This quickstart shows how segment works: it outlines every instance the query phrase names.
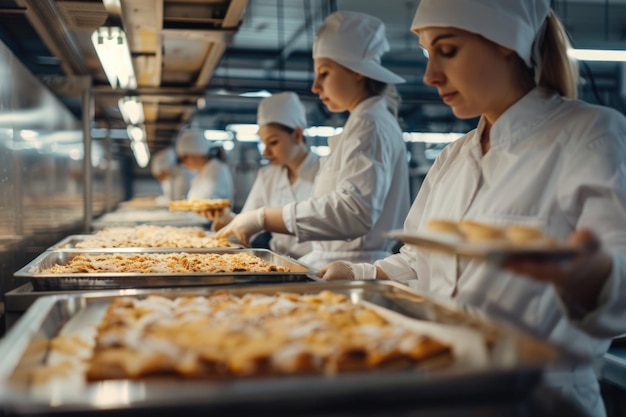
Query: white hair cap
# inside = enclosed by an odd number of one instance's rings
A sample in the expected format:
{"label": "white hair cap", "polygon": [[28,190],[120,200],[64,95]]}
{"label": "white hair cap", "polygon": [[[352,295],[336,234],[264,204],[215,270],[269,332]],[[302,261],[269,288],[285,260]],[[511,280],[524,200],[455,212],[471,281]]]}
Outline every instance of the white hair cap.
{"label": "white hair cap", "polygon": [[203,131],[197,130],[184,130],[179,135],[176,142],[176,153],[181,157],[187,155],[207,155],[211,145],[204,135]]}
{"label": "white hair cap", "polygon": [[462,29],[480,35],[497,44],[515,51],[524,61],[529,68],[539,65],[538,48],[534,48],[535,41],[542,37],[545,26],[545,22],[550,12],[550,0],[421,0],[412,23],[411,30],[416,31],[426,27],[452,27]]}
{"label": "white hair cap", "polygon": [[173,148],[165,148],[152,156],[151,161],[151,173],[155,176],[168,171],[173,167],[177,165],[177,157],[175,152]]}
{"label": "white hair cap", "polygon": [[377,18],[363,13],[344,11],[333,12],[328,16],[318,31],[313,46],[313,58],[328,58],[353,71],[375,80],[393,84],[406,82],[405,80],[381,65],[381,56],[390,49],[385,34],[385,24]]}
{"label": "white hair cap", "polygon": [[261,127],[270,123],[277,123],[292,129],[299,127],[303,129],[307,127],[305,109],[297,94],[290,92],[283,92],[268,97],[261,100],[258,107],[257,118],[257,124]]}

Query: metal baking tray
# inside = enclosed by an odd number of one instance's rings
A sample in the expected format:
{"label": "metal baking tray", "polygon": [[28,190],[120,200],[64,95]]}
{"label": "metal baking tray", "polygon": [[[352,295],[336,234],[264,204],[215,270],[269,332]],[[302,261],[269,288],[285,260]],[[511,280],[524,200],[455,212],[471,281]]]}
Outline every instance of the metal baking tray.
{"label": "metal baking tray", "polygon": [[[267,249],[232,249],[228,248],[194,249],[129,248],[116,248],[114,249],[70,249],[45,251],[13,275],[19,278],[29,278],[35,290],[74,290],[97,289],[173,287],[186,286],[271,283],[292,282],[299,282],[315,280],[314,276],[316,272],[308,266],[289,257],[281,255]],[[89,273],[57,274],[43,273],[42,271],[55,265],[65,265],[76,256],[81,253],[97,254],[126,253],[180,253],[218,253],[222,254],[237,253],[249,253],[275,265],[289,268],[291,272],[269,272],[265,273],[253,272],[205,273]]]}
{"label": "metal baking tray", "polygon": [[85,318],[97,311],[102,311],[116,296],[133,296],[141,298],[154,293],[173,298],[184,295],[203,296],[218,290],[214,287],[172,289],[108,291],[39,298],[0,344],[0,406],[19,414],[32,413],[127,411],[158,410],[162,416],[189,406],[201,414],[219,411],[223,412],[239,407],[239,411],[258,411],[264,407],[274,407],[277,413],[288,409],[292,414],[306,410],[314,404],[317,411],[328,405],[334,412],[342,405],[355,404],[365,411],[370,402],[385,400],[393,404],[405,402],[414,406],[486,402],[507,399],[520,400],[540,382],[544,368],[567,362],[568,355],[555,347],[514,329],[497,324],[415,293],[406,287],[389,281],[375,282],[340,281],[254,286],[236,286],[219,288],[239,296],[250,292],[272,294],[278,291],[305,294],[328,290],[344,294],[354,303],[364,300],[408,317],[438,323],[449,323],[474,329],[487,339],[487,360],[472,366],[454,366],[350,373],[334,375],[313,375],[286,377],[259,377],[216,381],[168,379],[121,380],[82,384],[77,390],[65,386],[51,398],[34,395],[28,376],[34,367],[45,363],[48,343],[64,326],[78,328],[88,322]]}
{"label": "metal baking tray", "polygon": [[[61,250],[74,249],[88,251],[98,250],[119,249],[117,248],[76,248],[77,244],[85,240],[94,236],[93,234],[76,234],[74,235],[70,235],[62,239],[58,242],[48,248],[47,250]],[[181,248],[151,247],[148,249],[176,249],[181,251],[185,251],[188,249],[223,249],[221,248]],[[238,244],[230,243],[234,246],[222,248],[225,249],[240,249],[244,247]],[[136,249],[138,247],[131,247]]]}

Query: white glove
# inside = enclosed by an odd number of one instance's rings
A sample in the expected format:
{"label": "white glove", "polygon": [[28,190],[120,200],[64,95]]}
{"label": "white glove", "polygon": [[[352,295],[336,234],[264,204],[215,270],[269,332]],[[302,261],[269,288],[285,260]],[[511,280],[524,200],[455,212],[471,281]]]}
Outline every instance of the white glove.
{"label": "white glove", "polygon": [[244,246],[249,247],[249,238],[254,235],[264,230],[265,226],[264,224],[265,218],[264,208],[262,206],[261,208],[239,214],[227,225],[217,232],[216,237],[219,238],[227,238],[234,235],[238,239],[241,241]]}
{"label": "white glove", "polygon": [[225,208],[220,210],[216,210],[204,216],[212,220],[211,230],[215,232],[220,230],[231,222],[235,218],[235,214],[231,212],[229,208]]}
{"label": "white glove", "polygon": [[375,280],[377,271],[375,266],[367,263],[361,263],[357,264],[346,262],[336,261],[325,266],[318,274],[318,276],[327,281],[338,280]]}

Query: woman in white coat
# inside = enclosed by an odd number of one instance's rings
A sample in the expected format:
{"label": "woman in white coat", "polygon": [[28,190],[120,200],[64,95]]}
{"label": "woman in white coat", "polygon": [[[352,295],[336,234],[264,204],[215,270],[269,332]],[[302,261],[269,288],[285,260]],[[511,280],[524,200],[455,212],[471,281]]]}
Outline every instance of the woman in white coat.
{"label": "woman in white coat", "polygon": [[156,153],[151,159],[151,172],[155,178],[159,181],[162,190],[162,194],[156,198],[156,204],[162,206],[167,206],[170,201],[184,199],[188,191],[190,178],[185,169],[178,164],[177,155],[173,148],[169,147]]}
{"label": "woman in white coat", "polygon": [[313,48],[313,54],[316,76],[312,89],[331,112],[351,112],[341,134],[328,139],[332,154],[322,159],[313,198],[278,208],[263,208],[241,214],[217,234],[223,236],[235,235],[246,244],[250,236],[262,230],[294,234],[299,242],[312,241],[313,250],[300,260],[318,268],[336,259],[350,259],[371,262],[390,254],[392,242],[384,236],[384,232],[401,226],[410,204],[406,150],[401,130],[384,97],[388,85],[405,81],[382,66],[379,61],[383,53],[389,49],[385,36],[383,23],[374,17],[354,12],[335,12],[328,17],[318,32]]}
{"label": "woman in white coat", "polygon": [[228,199],[233,201],[234,189],[232,173],[225,161],[224,151],[221,145],[211,144],[204,136],[202,131],[194,130],[185,130],[178,137],[176,143],[176,151],[183,165],[196,174],[192,180],[187,195],[187,199]]}
{"label": "woman in white coat", "polygon": [[[264,145],[263,155],[271,164],[260,169],[241,212],[246,212],[264,207],[281,207],[293,202],[304,201],[313,195],[314,181],[319,169],[319,157],[310,151],[305,141],[304,130],[307,125],[305,108],[296,94],[292,92],[282,92],[261,100],[258,107],[257,118],[260,139]],[[270,249],[276,252],[298,258],[312,251],[311,242],[298,242],[294,235],[273,233],[270,242]],[[213,230],[220,230],[234,219],[234,215],[227,209],[220,212],[212,212],[202,213],[213,220]]]}
{"label": "woman in white coat", "polygon": [[[563,240],[568,238],[588,250],[572,261],[545,262],[529,259],[501,266],[404,245],[400,253],[371,264],[333,263],[321,272],[325,279],[393,279],[440,298],[451,298],[532,331],[557,344],[598,359],[607,351],[611,338],[626,331],[626,142],[626,119],[616,111],[575,100],[577,75],[567,56],[567,38],[556,16],[550,10],[550,0],[421,0],[412,26],[429,58],[423,81],[437,89],[444,102],[461,118],[481,117],[477,128],[444,149],[429,172],[405,222],[406,232],[423,232],[430,219],[473,220],[504,226],[525,225],[541,228],[546,235]],[[589,365],[547,374],[546,382],[556,386],[595,417],[605,415],[596,376]]]}

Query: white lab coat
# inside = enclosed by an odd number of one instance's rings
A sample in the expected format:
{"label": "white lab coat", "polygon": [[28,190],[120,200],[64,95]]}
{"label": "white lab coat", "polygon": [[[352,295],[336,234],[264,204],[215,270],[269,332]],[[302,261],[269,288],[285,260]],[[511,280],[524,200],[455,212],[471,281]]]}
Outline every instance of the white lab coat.
{"label": "white lab coat", "polygon": [[391,241],[383,235],[387,231],[401,226],[410,206],[408,179],[408,165],[405,145],[398,122],[387,109],[384,97],[372,97],[360,103],[351,113],[341,134],[327,140],[332,151],[329,156],[322,158],[318,175],[315,184],[314,198],[285,206],[283,210],[283,218],[288,229],[294,232],[299,241],[312,241],[313,251],[300,260],[314,267],[322,267],[335,260],[349,260],[357,262],[372,262],[390,254]]}
{"label": "white lab coat", "polygon": [[187,199],[229,199],[232,203],[234,192],[233,178],[229,166],[217,158],[212,158],[206,163],[198,174],[192,179],[189,191],[187,195]]}
{"label": "white lab coat", "polygon": [[[423,250],[407,245],[397,254],[375,263],[391,278],[407,284],[415,289],[438,297],[451,298],[528,329],[553,342],[597,358],[607,351],[611,337],[626,331],[626,129],[626,119],[614,110],[562,98],[537,88],[518,101],[497,120],[490,131],[491,149],[481,157],[480,137],[484,124],[481,119],[478,128],[444,149],[428,174],[403,227],[408,232],[423,231],[429,218],[468,219],[501,225],[528,225],[541,228],[549,236],[566,240],[575,229],[589,228],[598,234],[604,246],[613,253],[614,265],[612,274],[602,293],[599,308],[577,324],[569,320],[566,311],[552,286],[514,275],[483,262]],[[590,366],[560,375],[550,373],[547,378],[597,416],[604,413],[596,378]]]}
{"label": "white lab coat", "polygon": [[180,166],[174,166],[169,168],[168,178],[160,182],[163,195],[156,197],[156,202],[158,205],[167,206],[170,201],[180,200],[185,198],[188,192],[190,186],[191,172]]}
{"label": "white lab coat", "polygon": [[[290,203],[306,200],[313,195],[314,181],[319,169],[319,157],[310,151],[298,168],[297,179],[292,185],[289,180],[287,168],[283,166],[277,166],[271,165],[261,168],[243,207],[242,212],[253,210],[262,207],[282,207]],[[298,258],[310,252],[312,248],[311,242],[298,242],[295,236],[286,234],[273,233],[270,243],[270,248],[277,253],[286,254],[294,258]]]}

